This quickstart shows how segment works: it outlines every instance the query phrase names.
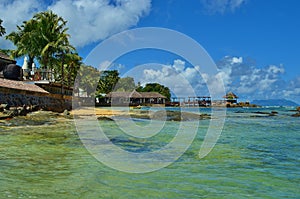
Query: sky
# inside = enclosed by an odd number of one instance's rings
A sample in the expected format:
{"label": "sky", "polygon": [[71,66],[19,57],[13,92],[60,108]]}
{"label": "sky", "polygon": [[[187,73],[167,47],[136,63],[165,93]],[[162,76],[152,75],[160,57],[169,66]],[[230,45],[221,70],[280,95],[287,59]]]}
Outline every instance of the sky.
{"label": "sky", "polygon": [[[3,25],[8,33],[16,29],[16,25],[20,25],[22,21],[30,19],[37,12],[50,9],[68,21],[67,25],[71,36],[70,41],[77,49],[80,55],[85,59],[96,46],[117,33],[135,28],[150,27],[157,27],[166,28],[177,31],[198,42],[206,51],[216,64],[218,68],[216,74],[212,76],[204,73],[200,74],[196,71],[203,66],[195,66],[184,58],[173,53],[147,49],[126,54],[113,61],[112,66],[120,70],[121,74],[125,76],[130,75],[143,84],[151,82],[157,82],[170,87],[172,91],[178,95],[186,96],[191,94],[204,95],[208,92],[206,84],[213,83],[208,86],[214,90],[219,89],[221,79],[225,87],[225,91],[232,91],[238,95],[241,100],[285,98],[300,103],[300,14],[298,10],[300,6],[300,0],[274,0],[270,1],[252,0],[122,0],[54,0],[50,1],[28,0],[0,0],[0,17],[3,21]],[[13,48],[12,44],[0,37],[0,48]],[[22,66],[22,59],[17,63]]]}

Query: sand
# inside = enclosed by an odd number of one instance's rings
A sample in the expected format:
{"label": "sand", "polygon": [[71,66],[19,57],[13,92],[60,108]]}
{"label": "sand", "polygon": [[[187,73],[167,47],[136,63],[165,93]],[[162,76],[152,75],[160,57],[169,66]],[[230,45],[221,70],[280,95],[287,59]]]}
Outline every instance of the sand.
{"label": "sand", "polygon": [[69,113],[71,113],[71,115],[82,115],[82,116],[86,115],[90,115],[105,116],[109,116],[122,115],[127,113],[124,111],[118,110],[114,110],[107,108],[82,108],[80,109],[73,110]]}

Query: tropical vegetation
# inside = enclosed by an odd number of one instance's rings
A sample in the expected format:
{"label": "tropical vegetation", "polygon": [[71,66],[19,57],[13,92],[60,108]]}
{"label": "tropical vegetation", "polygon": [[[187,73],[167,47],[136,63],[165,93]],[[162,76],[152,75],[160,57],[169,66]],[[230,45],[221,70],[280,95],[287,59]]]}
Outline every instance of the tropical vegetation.
{"label": "tropical vegetation", "polygon": [[146,87],[139,86],[137,89],[138,92],[157,92],[161,94],[167,98],[167,100],[169,100],[170,102],[171,94],[170,89],[167,87],[166,87],[163,85],[156,83],[149,83],[144,86]]}
{"label": "tropical vegetation", "polygon": [[131,77],[125,77],[123,78],[119,77],[119,72],[116,70],[107,70],[105,71],[101,71],[100,74],[100,79],[97,87],[96,94],[96,95],[108,93],[114,91],[119,91],[130,92],[134,90],[138,91],[139,92],[157,92],[167,97],[167,100],[170,100],[171,96],[170,90],[169,88],[157,83],[149,83],[144,86],[144,87],[140,85],[140,82],[136,85],[133,78]]}
{"label": "tropical vegetation", "polygon": [[[79,88],[85,92],[89,96],[93,96],[101,94],[106,94],[113,91],[131,91],[136,90],[139,92],[158,92],[170,99],[171,94],[169,88],[157,83],[147,84],[144,88],[140,84],[136,85],[134,79],[131,77],[127,77],[121,78],[119,72],[116,70],[111,70],[99,71],[92,66],[87,66],[82,63],[82,59],[77,53],[75,48],[70,44],[69,40],[70,36],[67,32],[68,28],[66,27],[67,23],[64,19],[51,11],[46,11],[35,14],[32,19],[25,21],[19,26],[17,26],[17,30],[8,34],[5,38],[13,43],[17,48],[9,51],[12,58],[28,57],[28,64],[30,68],[36,60],[43,71],[51,71],[51,77],[54,81],[70,87],[75,85],[74,91],[79,94]],[[5,28],[1,25],[2,21],[0,18],[0,36],[6,34]]]}
{"label": "tropical vegetation", "polygon": [[[81,62],[81,58],[76,51],[76,50],[69,42],[70,35],[66,33],[68,29],[66,26],[67,22],[61,17],[51,11],[46,11],[35,14],[32,19],[23,22],[22,26],[17,26],[17,30],[12,32],[6,36],[6,39],[10,40],[17,48],[11,51],[12,58],[18,58],[24,56],[28,56],[28,64],[30,68],[36,59],[42,69],[53,72],[54,80],[65,84],[70,85],[74,82],[75,76]],[[68,82],[64,82],[66,78]]]}

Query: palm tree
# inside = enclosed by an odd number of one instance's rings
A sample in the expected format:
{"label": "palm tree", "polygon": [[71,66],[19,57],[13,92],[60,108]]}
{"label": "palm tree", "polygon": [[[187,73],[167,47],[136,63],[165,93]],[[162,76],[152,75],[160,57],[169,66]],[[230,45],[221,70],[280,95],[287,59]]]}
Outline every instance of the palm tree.
{"label": "palm tree", "polygon": [[0,19],[0,36],[2,36],[6,33],[5,28],[1,25],[3,21],[4,20]]}
{"label": "palm tree", "polygon": [[[58,74],[55,74],[55,78],[60,80],[63,84],[64,72],[63,68],[64,64],[69,64],[64,62],[65,58],[69,54],[76,54],[75,49],[69,42],[69,38],[70,36],[67,32],[68,28],[65,28],[67,21],[57,15],[51,11],[44,11],[46,12],[37,13],[31,20],[23,22],[22,26],[17,26],[17,30],[9,34],[6,38],[13,42],[17,49],[12,51],[12,55],[16,58],[26,55],[29,57],[29,65],[31,66],[36,57],[41,67],[49,72],[54,70]],[[76,60],[79,59],[72,57]],[[69,61],[69,57],[67,60]]]}
{"label": "palm tree", "polygon": [[34,60],[38,55],[39,53],[39,49],[38,32],[36,31],[37,27],[37,23],[33,20],[26,21],[25,20],[21,26],[17,26],[17,31],[14,31],[10,33],[10,34],[5,37],[9,40],[18,48],[14,50],[11,50],[11,54],[13,58],[17,58],[28,55],[29,60],[28,58],[28,63],[29,67],[31,67]]}
{"label": "palm tree", "polygon": [[69,87],[74,84],[75,79],[80,66],[82,64],[81,60],[83,59],[76,53],[71,52],[64,55],[64,62],[67,67],[64,70],[64,72],[67,78],[67,82],[66,82],[68,87]]}
{"label": "palm tree", "polygon": [[59,59],[63,59],[64,55],[71,51],[75,51],[74,47],[70,45],[68,40],[70,35],[66,33],[68,29],[65,26],[67,22],[57,15],[51,11],[45,11],[47,12],[42,12],[35,15],[33,19],[38,22],[38,28],[40,35],[39,41],[41,44],[41,50],[39,58],[41,65],[46,69],[48,68],[53,70],[53,66],[49,65],[51,57],[55,57]]}

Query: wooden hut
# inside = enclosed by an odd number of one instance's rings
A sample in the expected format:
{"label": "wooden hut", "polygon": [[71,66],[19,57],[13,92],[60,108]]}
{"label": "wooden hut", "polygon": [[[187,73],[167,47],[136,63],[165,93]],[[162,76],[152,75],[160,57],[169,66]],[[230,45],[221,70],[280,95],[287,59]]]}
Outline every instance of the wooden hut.
{"label": "wooden hut", "polygon": [[225,96],[222,97],[225,98],[226,104],[237,104],[237,102],[238,96],[236,95],[232,92],[228,92]]}
{"label": "wooden hut", "polygon": [[137,106],[141,105],[146,106],[152,106],[156,104],[159,105],[164,105],[166,101],[167,98],[159,93],[155,92],[138,92],[134,90],[135,91],[129,92],[111,92],[106,95],[105,98],[104,102],[107,104],[125,106]]}

